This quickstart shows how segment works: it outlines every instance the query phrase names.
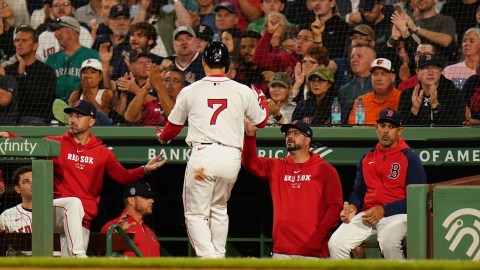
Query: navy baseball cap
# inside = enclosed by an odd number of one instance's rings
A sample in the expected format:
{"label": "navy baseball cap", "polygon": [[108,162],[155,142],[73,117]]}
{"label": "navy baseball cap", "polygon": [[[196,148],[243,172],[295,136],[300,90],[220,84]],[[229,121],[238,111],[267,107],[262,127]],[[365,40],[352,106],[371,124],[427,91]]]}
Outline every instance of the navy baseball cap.
{"label": "navy baseball cap", "polygon": [[384,0],[360,0],[359,9],[360,10],[364,10],[369,11],[373,9],[375,5],[376,4],[380,3],[384,3]]}
{"label": "navy baseball cap", "polygon": [[397,127],[401,127],[402,126],[401,121],[401,117],[402,119],[401,113],[397,111],[390,108],[389,108],[382,110],[379,115],[379,118],[375,121],[378,123],[388,122],[393,124],[397,126]]}
{"label": "navy baseball cap", "polygon": [[130,51],[130,63],[134,63],[137,59],[143,56],[147,57],[151,59],[152,56],[151,56],[150,52],[143,48],[138,48],[138,49]]}
{"label": "navy baseball cap", "polygon": [[302,132],[307,136],[311,138],[313,137],[313,132],[309,125],[306,123],[302,121],[294,121],[291,123],[282,125],[281,130],[282,133],[286,135],[287,131],[291,128],[294,128]]}
{"label": "navy baseball cap", "polygon": [[94,117],[95,119],[97,111],[95,106],[88,101],[86,100],[77,100],[72,107],[65,108],[64,111],[65,113],[70,114],[74,112],[82,115]]}
{"label": "navy baseball cap", "polygon": [[127,17],[130,18],[130,11],[127,5],[118,4],[113,6],[110,9],[109,15],[109,19],[114,19],[118,17],[118,16],[122,16],[122,15]]}
{"label": "navy baseball cap", "polygon": [[196,35],[196,37],[205,41],[210,42],[213,40],[214,33],[211,27],[205,24],[198,24],[194,29],[194,31]]}
{"label": "navy baseball cap", "polygon": [[221,9],[225,9],[226,10],[230,13],[236,15],[237,15],[237,11],[235,5],[232,3],[227,1],[219,3],[215,8],[214,11],[217,12]]}
{"label": "navy baseball cap", "polygon": [[443,62],[441,58],[434,54],[424,53],[425,54],[421,54],[418,61],[417,68],[422,68],[429,65],[438,66],[436,67],[444,68],[444,66]]}
{"label": "navy baseball cap", "polygon": [[152,198],[158,195],[156,194],[158,193],[153,192],[150,187],[149,183],[142,181],[138,181],[129,184],[124,188],[123,193],[123,199],[125,199],[129,197],[133,197],[138,196],[145,198]]}

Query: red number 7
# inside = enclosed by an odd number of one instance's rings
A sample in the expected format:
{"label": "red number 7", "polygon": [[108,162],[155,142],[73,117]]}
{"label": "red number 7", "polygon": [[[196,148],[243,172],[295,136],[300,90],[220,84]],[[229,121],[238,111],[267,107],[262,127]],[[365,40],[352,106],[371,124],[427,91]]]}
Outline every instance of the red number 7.
{"label": "red number 7", "polygon": [[213,109],[213,106],[217,104],[220,106],[214,111],[214,112],[210,121],[210,125],[215,125],[216,123],[217,118],[221,111],[225,110],[227,107],[227,99],[208,99],[208,106]]}

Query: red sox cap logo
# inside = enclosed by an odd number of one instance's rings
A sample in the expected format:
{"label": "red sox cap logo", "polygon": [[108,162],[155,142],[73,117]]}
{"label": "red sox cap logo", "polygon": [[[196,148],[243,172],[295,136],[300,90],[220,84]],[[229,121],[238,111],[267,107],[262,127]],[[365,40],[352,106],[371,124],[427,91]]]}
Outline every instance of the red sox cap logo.
{"label": "red sox cap logo", "polygon": [[383,61],[384,60],[381,59],[377,60],[377,65],[382,65]]}
{"label": "red sox cap logo", "polygon": [[133,195],[137,194],[136,193],[136,189],[132,187],[130,190],[130,194]]}
{"label": "red sox cap logo", "polygon": [[117,10],[119,11],[123,11],[123,6],[119,4],[118,6],[117,4]]}
{"label": "red sox cap logo", "polygon": [[81,101],[79,100],[78,100],[74,103],[74,107],[78,107],[80,105]]}
{"label": "red sox cap logo", "polygon": [[425,54],[425,58],[428,62],[429,61],[432,59],[432,55],[430,54]]}
{"label": "red sox cap logo", "polygon": [[393,110],[387,110],[387,112],[386,116],[391,118],[393,115]]}

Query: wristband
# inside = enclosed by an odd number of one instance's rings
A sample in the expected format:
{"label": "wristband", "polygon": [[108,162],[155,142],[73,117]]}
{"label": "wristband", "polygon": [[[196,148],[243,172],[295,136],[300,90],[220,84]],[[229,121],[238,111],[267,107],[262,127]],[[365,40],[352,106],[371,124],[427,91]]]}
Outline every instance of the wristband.
{"label": "wristband", "polygon": [[145,166],[147,165],[143,165],[142,168],[143,171],[145,175],[147,175],[151,173],[151,171],[149,172],[146,171]]}

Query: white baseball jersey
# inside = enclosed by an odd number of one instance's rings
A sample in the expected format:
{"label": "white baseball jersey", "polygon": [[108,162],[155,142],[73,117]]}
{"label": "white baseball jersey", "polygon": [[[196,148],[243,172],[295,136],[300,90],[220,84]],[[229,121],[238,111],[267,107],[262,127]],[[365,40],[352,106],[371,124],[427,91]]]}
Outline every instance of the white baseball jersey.
{"label": "white baseball jersey", "polygon": [[246,86],[230,79],[226,77],[208,76],[186,87],[180,91],[173,109],[168,118],[169,122],[178,125],[184,125],[188,117],[188,132],[186,140],[187,144],[192,145],[196,143],[218,143],[223,145],[242,149],[243,145],[244,127],[244,117],[247,117],[254,126],[260,123],[266,118],[266,111],[261,107],[253,90]]}
{"label": "white baseball jersey", "polygon": [[[36,58],[41,61],[45,62],[47,58],[51,55],[55,54],[56,52],[60,51],[60,46],[57,39],[54,37],[54,32],[46,31],[42,32],[39,36],[38,48],[36,52]],[[80,44],[85,47],[90,48],[92,47],[94,41],[89,31],[84,27],[80,25],[80,32],[79,36]]]}
{"label": "white baseball jersey", "polygon": [[0,216],[0,228],[4,228],[10,233],[32,233],[32,226],[31,228],[32,220],[32,212],[24,209],[20,203],[18,205],[8,209],[3,212]]}

